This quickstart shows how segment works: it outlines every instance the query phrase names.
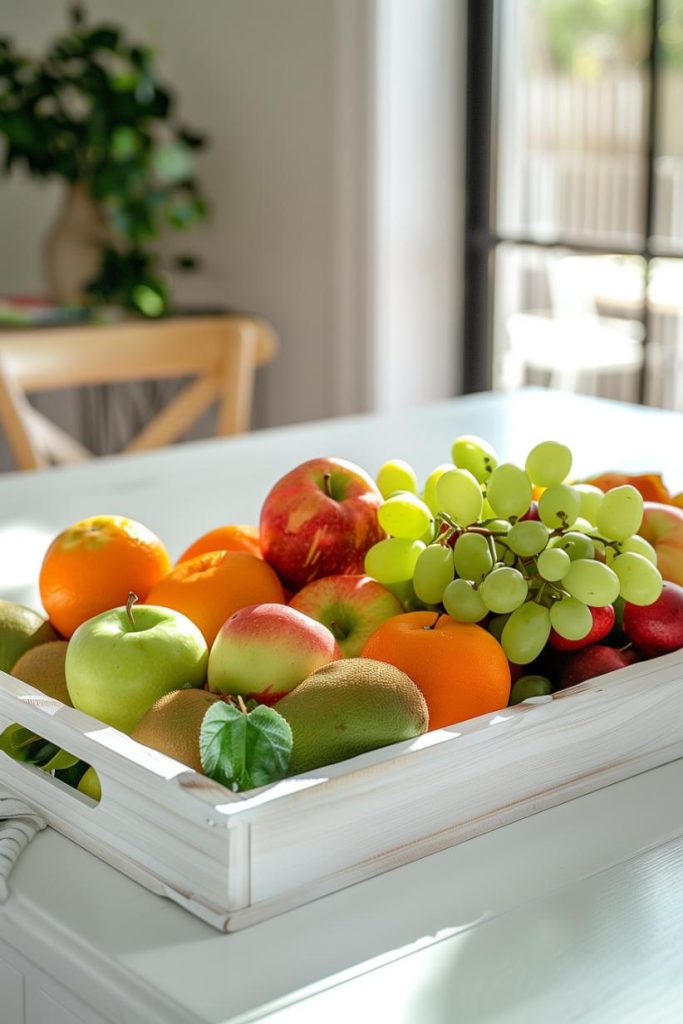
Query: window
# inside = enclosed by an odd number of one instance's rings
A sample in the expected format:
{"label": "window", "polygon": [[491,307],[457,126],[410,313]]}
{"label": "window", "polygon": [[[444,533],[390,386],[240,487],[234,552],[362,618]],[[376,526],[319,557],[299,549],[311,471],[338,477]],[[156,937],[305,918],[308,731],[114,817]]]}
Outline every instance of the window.
{"label": "window", "polygon": [[466,355],[465,384],[469,390],[537,383],[683,410],[683,120],[683,0],[470,0],[468,34],[467,280],[465,318]]}

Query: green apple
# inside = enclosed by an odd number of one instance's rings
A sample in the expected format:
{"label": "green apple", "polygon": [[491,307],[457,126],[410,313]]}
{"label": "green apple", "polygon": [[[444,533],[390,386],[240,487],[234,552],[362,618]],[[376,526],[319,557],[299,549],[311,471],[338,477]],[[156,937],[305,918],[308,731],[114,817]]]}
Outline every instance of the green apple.
{"label": "green apple", "polygon": [[142,605],[133,609],[130,599],[127,606],[111,609],[85,621],[75,631],[69,643],[65,667],[67,688],[74,707],[128,734],[150,707],[161,697],[174,690],[204,686],[209,651],[201,631],[182,613],[160,606]]}
{"label": "green apple", "polygon": [[45,618],[35,611],[22,605],[6,600],[0,600],[0,670],[10,672],[20,657],[28,650],[42,643],[59,640],[60,638],[51,625]]}

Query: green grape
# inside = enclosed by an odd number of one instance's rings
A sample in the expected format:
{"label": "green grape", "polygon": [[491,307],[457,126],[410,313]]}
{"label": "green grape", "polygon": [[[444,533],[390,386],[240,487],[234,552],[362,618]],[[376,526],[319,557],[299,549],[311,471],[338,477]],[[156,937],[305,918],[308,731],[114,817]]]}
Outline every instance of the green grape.
{"label": "green grape", "polygon": [[518,518],[526,513],[530,506],[532,498],[532,484],[526,472],[512,463],[504,463],[495,468],[487,484],[487,501],[497,517],[506,518]]}
{"label": "green grape", "polygon": [[548,544],[548,549],[559,548],[564,550],[572,561],[579,559],[589,559],[594,557],[595,551],[595,540],[579,532],[570,531],[559,536],[551,538]]}
{"label": "green grape", "polygon": [[377,512],[377,517],[380,525],[391,537],[415,540],[420,539],[428,529],[432,521],[430,510],[417,496],[409,492],[402,491],[394,494],[381,504]]}
{"label": "green grape", "polygon": [[396,596],[403,606],[404,611],[413,610],[412,604],[416,599],[411,578],[392,582],[384,581],[383,585]]}
{"label": "green grape", "polygon": [[384,462],[376,474],[376,482],[383,498],[387,498],[396,491],[405,491],[413,493],[417,493],[417,482],[415,472],[410,464],[400,459]]}
{"label": "green grape", "polygon": [[656,566],[644,556],[635,552],[626,552],[617,556],[611,563],[611,568],[617,575],[620,586],[620,596],[629,603],[642,606],[650,605],[659,598],[662,590],[662,576]]}
{"label": "green grape", "polygon": [[503,629],[501,643],[506,655],[511,662],[522,665],[531,663],[542,651],[548,639],[551,627],[549,611],[545,606],[532,602],[526,602],[513,611]]}
{"label": "green grape", "polygon": [[427,545],[433,543],[436,538],[436,523],[434,519],[431,519],[428,527],[424,534],[419,537],[420,540]]}
{"label": "green grape", "polygon": [[422,541],[403,538],[390,538],[378,542],[367,551],[364,563],[365,573],[381,583],[386,584],[398,583],[412,578],[416,562],[421,552],[426,548]]}
{"label": "green grape", "polygon": [[603,490],[593,485],[582,483],[578,483],[573,485],[575,491],[579,494],[580,500],[580,516],[595,526],[597,513],[604,496]]}
{"label": "green grape", "polygon": [[488,442],[474,435],[462,435],[453,442],[452,449],[452,458],[455,466],[469,471],[480,484],[487,481],[492,472],[496,467],[498,462],[496,452]]}
{"label": "green grape", "polygon": [[428,546],[420,553],[417,559],[413,575],[413,585],[417,598],[427,604],[437,604],[441,601],[443,592],[447,585],[453,580],[454,572],[453,552],[449,545],[444,545],[436,543]]}
{"label": "green grape", "polygon": [[572,525],[572,530],[586,534],[590,534],[595,531],[595,527],[593,523],[581,516],[579,516]]}
{"label": "green grape", "polygon": [[601,607],[613,602],[619,594],[619,579],[613,569],[601,562],[585,558],[573,560],[567,573],[562,579],[562,586],[569,594],[585,604],[594,607]]}
{"label": "green grape", "polygon": [[657,554],[653,546],[644,538],[636,534],[622,542],[617,542],[613,545],[611,544],[606,547],[606,560],[608,565],[619,555],[626,552],[633,552],[642,555],[650,561],[653,565],[657,566]]}
{"label": "green grape", "polygon": [[439,479],[444,473],[453,469],[453,465],[448,463],[443,463],[433,469],[426,479],[423,491],[423,499],[434,516],[442,510],[437,501],[436,486]]}
{"label": "green grape", "polygon": [[480,621],[488,614],[488,610],[484,604],[479,592],[471,581],[459,578],[451,581],[444,590],[442,600],[447,613],[456,621],[464,623],[475,623]]}
{"label": "green grape", "polygon": [[562,444],[552,441],[544,441],[535,446],[528,454],[525,465],[526,471],[534,484],[545,488],[561,483],[568,477],[572,463],[572,454],[569,448]]}
{"label": "green grape", "polygon": [[509,612],[508,614],[498,615],[493,615],[489,620],[486,627],[487,629],[495,638],[500,644],[503,629],[509,617]]}
{"label": "green grape", "polygon": [[[489,503],[485,495],[482,504],[482,510],[481,517],[482,521],[489,522],[495,518],[495,514]],[[506,525],[510,526],[509,521]],[[502,520],[503,522],[507,522],[507,520]]]}
{"label": "green grape", "polygon": [[493,558],[486,538],[480,534],[465,532],[458,537],[453,549],[455,570],[457,575],[465,579],[478,581],[490,571],[493,565]]}
{"label": "green grape", "polygon": [[552,529],[565,528],[571,527],[579,515],[580,503],[579,496],[573,488],[563,484],[550,485],[541,495],[538,504],[538,513],[542,522]]}
{"label": "green grape", "polygon": [[502,542],[507,534],[510,530],[512,525],[507,519],[494,519],[490,518],[486,520],[486,528],[490,531],[493,538],[496,556],[496,560],[501,561],[510,560],[510,564],[514,564],[516,558]]}
{"label": "green grape", "polygon": [[552,691],[552,686],[550,680],[543,676],[529,674],[518,678],[513,685],[511,691],[508,705],[513,706],[527,699],[536,697],[549,695]]}
{"label": "green grape", "polygon": [[589,608],[583,603],[574,597],[564,597],[552,605],[550,609],[550,619],[553,629],[563,638],[572,641],[580,640],[587,636],[593,625],[593,618]]}
{"label": "green grape", "polygon": [[437,503],[444,512],[460,526],[467,526],[477,521],[481,515],[483,499],[479,484],[474,476],[468,470],[452,468],[441,476],[438,480],[436,486]]}
{"label": "green grape", "polygon": [[606,492],[598,510],[596,521],[596,525],[601,534],[611,540],[623,541],[632,535],[637,533],[642,521],[644,503],[642,495],[635,487],[629,484],[613,488]]}
{"label": "green grape", "polygon": [[549,581],[554,582],[562,579],[567,572],[571,564],[571,560],[567,552],[560,548],[549,547],[540,553],[537,560],[537,570],[543,579]]}
{"label": "green grape", "polygon": [[531,557],[540,553],[546,546],[550,532],[547,526],[541,522],[532,520],[515,523],[507,535],[506,542],[514,553],[522,557]]}
{"label": "green grape", "polygon": [[485,578],[479,588],[482,599],[489,611],[499,614],[510,613],[524,602],[528,593],[528,584],[522,574],[515,568],[500,566],[493,569]]}

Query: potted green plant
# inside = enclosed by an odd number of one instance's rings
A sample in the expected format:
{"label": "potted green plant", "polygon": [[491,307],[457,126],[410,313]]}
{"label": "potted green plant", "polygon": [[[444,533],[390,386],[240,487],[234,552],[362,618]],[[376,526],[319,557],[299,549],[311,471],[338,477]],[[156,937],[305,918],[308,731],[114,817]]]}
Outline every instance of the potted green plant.
{"label": "potted green plant", "polygon": [[[107,24],[89,24],[80,5],[70,7],[68,29],[51,43],[42,57],[34,58],[20,53],[9,39],[0,39],[0,136],[5,142],[4,168],[7,173],[22,165],[32,176],[61,178],[66,184],[64,201],[46,241],[46,273],[51,300],[61,304],[117,306],[149,316],[163,315],[169,304],[168,278],[154,245],[166,228],[186,229],[207,215],[207,205],[195,176],[195,154],[205,144],[202,135],[177,121],[173,93],[158,80],[152,48],[129,41],[121,28]],[[186,254],[176,258],[175,266],[190,269],[196,261]]]}

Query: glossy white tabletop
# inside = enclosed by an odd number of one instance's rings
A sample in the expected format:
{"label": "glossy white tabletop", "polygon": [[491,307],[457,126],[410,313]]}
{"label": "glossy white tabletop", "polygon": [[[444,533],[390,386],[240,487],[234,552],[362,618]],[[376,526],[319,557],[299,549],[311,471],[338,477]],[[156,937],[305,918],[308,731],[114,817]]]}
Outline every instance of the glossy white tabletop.
{"label": "glossy white tabletop", "polygon": [[[683,800],[683,762],[676,762],[479,837],[233,935],[221,935],[179,909],[149,893],[54,832],[43,833],[31,844],[12,876],[12,898],[0,912],[0,937],[58,977],[73,979],[83,998],[118,1021],[212,1024],[268,1018],[273,1024],[344,1019],[420,1022],[465,1021],[677,1021],[683,1019]],[[206,528],[228,521],[254,521],[270,483],[300,460],[324,453],[356,460],[371,472],[388,456],[408,458],[421,475],[448,457],[452,437],[465,432],[487,436],[504,458],[522,458],[535,441],[550,436],[572,445],[578,475],[609,468],[662,471],[673,490],[683,488],[683,417],[541,392],[523,392],[509,397],[477,396],[397,415],[331,422],[260,433],[229,442],[210,442],[72,469],[0,478],[0,563],[11,567],[2,577],[1,595],[30,599],[43,546],[60,527],[95,512],[120,512],[139,518],[164,537],[173,555]]]}

